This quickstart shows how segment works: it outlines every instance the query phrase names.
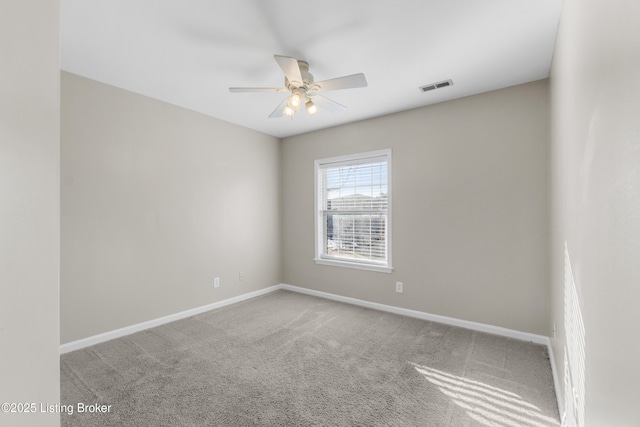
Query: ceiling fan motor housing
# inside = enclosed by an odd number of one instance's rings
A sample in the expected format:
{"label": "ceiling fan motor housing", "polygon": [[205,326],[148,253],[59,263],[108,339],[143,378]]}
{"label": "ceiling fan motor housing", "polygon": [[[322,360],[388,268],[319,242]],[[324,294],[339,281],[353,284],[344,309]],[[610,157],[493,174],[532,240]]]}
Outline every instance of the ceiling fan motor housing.
{"label": "ceiling fan motor housing", "polygon": [[313,76],[309,71],[309,64],[306,62],[301,60],[297,60],[301,76],[303,81],[299,82],[293,81],[292,83],[285,75],[285,85],[289,90],[293,91],[298,88],[302,88],[306,91],[314,83]]}

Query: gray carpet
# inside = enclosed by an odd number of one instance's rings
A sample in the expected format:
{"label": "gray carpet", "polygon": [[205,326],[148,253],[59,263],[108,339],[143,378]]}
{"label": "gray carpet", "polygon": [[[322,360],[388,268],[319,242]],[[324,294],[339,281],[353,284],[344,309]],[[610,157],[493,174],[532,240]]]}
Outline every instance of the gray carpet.
{"label": "gray carpet", "polygon": [[[70,353],[61,356],[61,402],[73,409],[61,414],[62,426],[450,426],[542,427],[559,425],[551,371],[546,348],[539,345],[354,306],[291,292],[280,291]],[[78,403],[111,405],[107,413],[77,412]]]}

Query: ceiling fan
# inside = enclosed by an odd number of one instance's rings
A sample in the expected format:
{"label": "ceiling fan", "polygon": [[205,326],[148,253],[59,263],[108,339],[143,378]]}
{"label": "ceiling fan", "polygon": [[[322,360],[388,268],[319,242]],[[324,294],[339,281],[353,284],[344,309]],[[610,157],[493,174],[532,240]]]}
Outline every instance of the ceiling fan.
{"label": "ceiling fan", "polygon": [[309,73],[309,64],[305,61],[286,56],[274,55],[276,61],[285,75],[284,88],[254,87],[229,87],[230,92],[277,92],[290,93],[291,95],[280,104],[268,117],[275,118],[285,116],[294,117],[303,105],[309,116],[315,114],[319,107],[333,113],[338,113],[346,110],[345,106],[317,93],[320,92],[352,88],[367,87],[366,77],[361,73],[331,79],[318,82],[314,82],[313,75]]}

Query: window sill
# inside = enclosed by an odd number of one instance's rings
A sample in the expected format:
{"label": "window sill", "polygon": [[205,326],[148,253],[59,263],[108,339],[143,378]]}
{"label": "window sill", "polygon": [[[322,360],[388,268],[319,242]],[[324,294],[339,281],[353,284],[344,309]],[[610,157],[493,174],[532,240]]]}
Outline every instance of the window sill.
{"label": "window sill", "polygon": [[320,265],[324,265],[341,267],[379,272],[386,273],[392,273],[393,268],[388,266],[383,266],[368,264],[350,262],[334,260],[322,259],[315,258],[314,260],[315,264]]}

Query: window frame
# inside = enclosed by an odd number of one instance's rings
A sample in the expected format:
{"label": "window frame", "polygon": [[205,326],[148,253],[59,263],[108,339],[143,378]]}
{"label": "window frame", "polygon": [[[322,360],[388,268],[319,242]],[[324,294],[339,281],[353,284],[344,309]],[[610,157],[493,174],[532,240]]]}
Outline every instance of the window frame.
{"label": "window frame", "polygon": [[[389,273],[393,272],[392,261],[392,149],[386,149],[314,160],[314,225],[315,255],[314,260],[315,264],[359,269],[377,272]],[[325,258],[324,243],[324,232],[325,222],[323,218],[322,195],[319,186],[319,171],[332,164],[351,164],[366,163],[367,159],[372,159],[384,157],[387,163],[387,212],[385,236],[386,250],[386,264],[381,264],[364,261],[358,261],[354,259],[342,260],[331,258]]]}

